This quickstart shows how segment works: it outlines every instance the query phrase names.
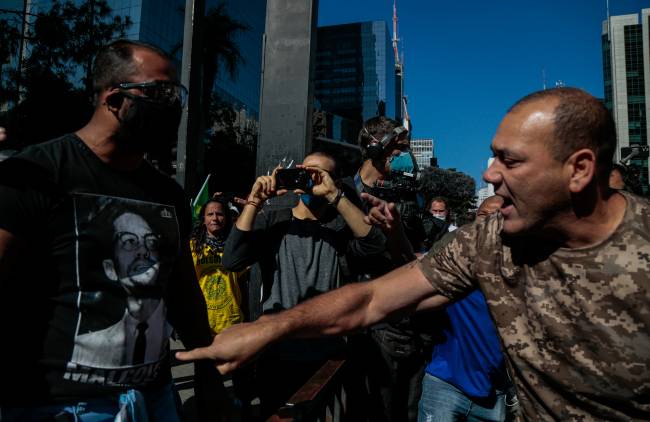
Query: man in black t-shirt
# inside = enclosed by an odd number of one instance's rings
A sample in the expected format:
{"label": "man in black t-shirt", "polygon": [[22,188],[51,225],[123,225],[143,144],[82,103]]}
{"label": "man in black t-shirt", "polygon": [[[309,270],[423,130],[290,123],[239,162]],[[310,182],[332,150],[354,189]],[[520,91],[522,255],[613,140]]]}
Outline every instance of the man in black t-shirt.
{"label": "man in black t-shirt", "polygon": [[[89,123],[76,132],[29,148],[0,164],[0,309],[1,331],[14,347],[3,349],[0,364],[2,370],[0,402],[3,421],[60,418],[112,420],[117,413],[147,411],[153,420],[180,420],[170,371],[169,338],[173,326],[187,347],[206,345],[211,341],[205,303],[195,277],[188,242],[191,224],[189,204],[180,186],[144,161],[144,154],[169,149],[176,134],[187,92],[177,81],[173,64],[165,53],[152,45],[119,39],[99,51],[92,72],[97,105]],[[196,365],[196,393],[201,419],[219,420],[213,405],[226,396],[217,373],[209,363]]]}

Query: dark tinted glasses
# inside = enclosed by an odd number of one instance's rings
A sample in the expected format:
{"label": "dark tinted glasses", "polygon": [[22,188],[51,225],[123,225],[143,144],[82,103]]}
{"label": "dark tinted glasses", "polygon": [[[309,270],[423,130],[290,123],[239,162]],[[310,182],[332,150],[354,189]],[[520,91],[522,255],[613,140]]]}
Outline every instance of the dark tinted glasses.
{"label": "dark tinted glasses", "polygon": [[116,87],[122,90],[137,89],[141,90],[143,94],[141,98],[158,103],[172,105],[180,103],[181,107],[184,107],[187,101],[188,93],[187,89],[182,85],[176,82],[170,81],[161,81],[157,80],[148,82],[134,83],[127,82],[116,85]]}

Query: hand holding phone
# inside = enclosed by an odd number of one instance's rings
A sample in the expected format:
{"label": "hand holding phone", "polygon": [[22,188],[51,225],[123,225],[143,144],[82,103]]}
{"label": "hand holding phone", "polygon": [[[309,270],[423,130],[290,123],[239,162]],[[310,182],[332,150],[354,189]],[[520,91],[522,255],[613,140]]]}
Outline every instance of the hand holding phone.
{"label": "hand holding phone", "polygon": [[293,190],[299,189],[306,192],[309,191],[312,185],[311,175],[305,168],[293,168],[291,169],[278,169],[275,174],[275,188],[278,190],[282,189]]}

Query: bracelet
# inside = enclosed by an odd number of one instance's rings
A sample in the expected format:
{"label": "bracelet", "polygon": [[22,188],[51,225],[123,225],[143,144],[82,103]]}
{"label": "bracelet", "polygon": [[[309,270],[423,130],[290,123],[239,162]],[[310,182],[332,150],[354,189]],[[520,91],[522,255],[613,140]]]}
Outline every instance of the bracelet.
{"label": "bracelet", "polygon": [[345,195],[342,189],[338,189],[338,190],[337,194],[335,198],[332,202],[328,202],[329,205],[335,207],[337,207],[342,197],[346,196]]}
{"label": "bracelet", "polygon": [[252,201],[251,202],[250,200],[246,202],[246,205],[251,205],[257,209],[261,209],[261,207],[259,203]]}

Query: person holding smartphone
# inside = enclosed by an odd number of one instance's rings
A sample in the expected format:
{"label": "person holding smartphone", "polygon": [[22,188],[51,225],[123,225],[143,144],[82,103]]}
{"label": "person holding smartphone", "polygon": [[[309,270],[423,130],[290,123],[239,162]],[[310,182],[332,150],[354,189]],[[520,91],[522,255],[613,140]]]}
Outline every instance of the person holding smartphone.
{"label": "person holding smartphone", "polygon": [[[306,156],[298,172],[285,173],[279,167],[269,176],[259,176],[252,188],[242,212],[226,242],[223,259],[223,266],[230,271],[238,271],[255,263],[251,278],[258,277],[261,287],[261,296],[254,299],[250,305],[253,314],[264,315],[288,309],[309,298],[338,287],[342,284],[346,266],[344,255],[363,256],[379,253],[384,249],[385,238],[380,230],[364,222],[359,200],[354,191],[336,183],[337,175],[336,160],[324,152],[315,152]],[[279,343],[265,352],[258,363],[256,384],[258,385],[263,417],[273,413],[315,372],[326,359],[343,350],[344,343],[339,339],[320,339],[316,340],[293,340]],[[271,197],[285,195],[290,189],[301,196],[297,206],[289,209],[271,210],[263,209],[264,202]]]}

